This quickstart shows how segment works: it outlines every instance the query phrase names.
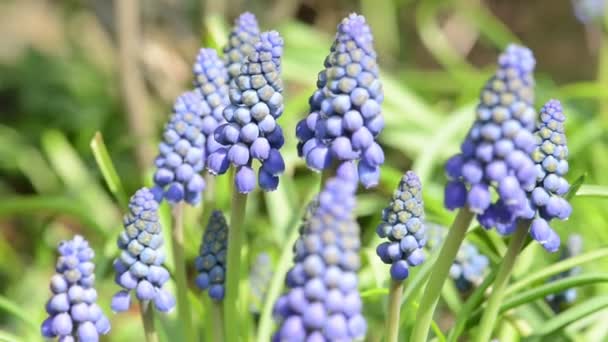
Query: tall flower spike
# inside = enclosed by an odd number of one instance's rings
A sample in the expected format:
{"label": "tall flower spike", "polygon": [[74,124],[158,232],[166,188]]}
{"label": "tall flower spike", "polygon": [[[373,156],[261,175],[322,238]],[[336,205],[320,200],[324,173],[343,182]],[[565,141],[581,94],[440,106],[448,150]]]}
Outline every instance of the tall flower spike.
{"label": "tall flower spike", "polygon": [[276,301],[274,311],[275,317],[279,323],[279,328],[272,341],[346,341],[364,338],[366,330],[366,322],[361,313],[362,303],[357,287],[357,271],[361,265],[358,253],[360,246],[359,227],[354,218],[353,211],[355,204],[355,182],[337,177],[329,180],[313,204],[309,207],[309,211],[300,230],[300,236],[294,247],[294,258],[295,264],[286,277],[286,285],[290,290]]}
{"label": "tall flower spike", "polygon": [[170,278],[169,271],[163,266],[165,255],[162,249],[163,239],[158,214],[158,204],[154,199],[152,192],[146,188],[142,188],[135,193],[129,202],[129,213],[124,216],[124,230],[119,236],[117,244],[121,252],[120,256],[114,260],[114,268],[116,272],[116,283],[124,289],[113,296],[111,306],[116,313],[126,311],[130,308],[131,298],[130,291],[134,290],[137,298],[141,301],[153,301],[155,306],[159,311],[168,312],[175,306],[175,298],[162,287]]}
{"label": "tall flower spike", "polygon": [[530,233],[532,237],[542,245],[548,252],[554,252],[558,250],[560,243],[560,238],[549,225],[549,221],[555,218],[562,220],[569,219],[572,209],[568,201],[563,197],[569,191],[570,185],[564,177],[568,173],[569,166],[567,161],[568,151],[564,127],[565,118],[561,104],[558,100],[550,100],[541,108],[540,119],[535,134],[537,146],[532,155],[537,167],[537,174],[536,185],[530,194],[531,207],[537,211],[537,217],[532,221]]}
{"label": "tall flower spike", "polygon": [[165,198],[173,204],[183,200],[193,205],[197,204],[200,200],[202,191],[206,185],[200,173],[204,169],[206,153],[205,148],[205,136],[201,131],[203,127],[201,116],[203,104],[201,93],[197,91],[190,91],[181,95],[175,102],[172,117],[165,127],[163,139],[159,147],[160,153],[155,162],[157,169],[154,175],[155,186],[152,190],[158,202]]}
{"label": "tall flower spike", "polygon": [[[577,297],[577,292],[576,288],[570,288],[565,291],[547,296],[546,299],[551,307],[556,312],[561,312],[566,307],[574,302]],[[581,236],[577,234],[573,234],[569,236],[566,248],[563,249],[560,259],[563,260],[579,255],[582,251],[583,245],[583,241]],[[548,280],[551,282],[578,275],[581,270],[579,266],[577,266],[552,277]]]}
{"label": "tall flower spike", "polygon": [[224,297],[225,289],[224,285],[226,270],[226,260],[228,233],[228,226],[224,216],[221,211],[215,210],[211,215],[200,246],[199,255],[195,261],[195,267],[198,273],[196,280],[196,285],[202,290],[208,290],[208,295],[213,299],[220,302]]}
{"label": "tall flower spike", "polygon": [[229,105],[228,88],[228,73],[226,68],[214,49],[204,48],[200,50],[193,68],[193,72],[195,77],[194,84],[197,88],[202,98],[201,108],[199,113],[201,118],[201,130],[206,139],[206,155],[208,156],[212,152],[221,147],[215,140],[213,133],[220,124],[224,123],[223,112],[224,108]]}
{"label": "tall flower spike", "polygon": [[[534,186],[536,173],[535,165],[529,155],[535,149],[535,140],[532,132],[534,128],[536,114],[532,106],[534,81],[532,72],[536,63],[530,50],[522,46],[510,45],[498,59],[499,67],[495,74],[486,84],[480,95],[480,102],[476,111],[476,119],[461,147],[461,152],[448,160],[445,169],[450,180],[445,189],[445,206],[450,210],[467,206],[469,210],[477,214],[480,224],[486,228],[496,227],[501,234],[510,234],[515,228],[515,220],[520,217],[530,218],[532,216],[526,196],[526,191]],[[498,196],[492,196],[493,191]]]}
{"label": "tall flower spike", "polygon": [[256,18],[251,12],[245,12],[238,17],[235,21],[234,26],[230,34],[227,45],[225,46],[223,50],[226,60],[226,66],[231,80],[235,79],[241,73],[241,66],[245,61],[246,57],[250,55],[254,50],[254,45],[259,39],[260,32]]}
{"label": "tall flower spike", "polygon": [[242,66],[240,75],[231,83],[229,92],[231,104],[225,108],[223,115],[227,122],[216,129],[215,140],[225,146],[210,154],[207,167],[212,174],[224,174],[232,163],[236,168],[235,185],[240,193],[250,193],[255,187],[255,173],[251,167],[253,159],[258,159],[261,163],[258,178],[259,186],[265,190],[276,190],[279,180],[278,175],[284,171],[285,167],[283,159],[279,151],[284,142],[283,131],[276,121],[283,112],[282,82],[280,77],[281,69],[281,58],[283,50],[283,40],[276,31],[263,32],[255,46],[255,51],[249,55]]}
{"label": "tall flower spike", "polygon": [[408,276],[410,267],[416,266],[423,262],[425,257],[422,249],[426,243],[427,237],[426,228],[424,224],[424,206],[422,198],[422,190],[420,180],[413,171],[408,171],[402,178],[388,206],[382,211],[382,221],[377,228],[376,232],[379,237],[389,239],[377,246],[377,253],[383,262],[391,265],[390,272],[392,278],[397,281],[404,281]]}
{"label": "tall flower spike", "polygon": [[260,253],[256,258],[254,264],[253,264],[249,273],[250,284],[251,288],[250,287],[251,300],[249,309],[253,313],[258,314],[265,299],[268,288],[273,275],[273,267],[271,257],[266,253]]}
{"label": "tall flower spike", "polygon": [[299,155],[304,158],[309,168],[319,171],[329,168],[332,164],[347,161],[358,161],[358,173],[361,183],[367,188],[377,185],[379,180],[380,166],[384,161],[384,152],[376,140],[384,126],[384,120],[381,114],[381,106],[384,96],[374,49],[372,33],[363,16],[352,13],[338,25],[338,31],[330,52],[324,63],[325,69],[318,74],[317,89],[309,99],[310,111],[307,117],[299,122],[296,128]]}
{"label": "tall flower spike", "polygon": [[76,235],[73,239],[61,242],[58,248],[59,256],[56,266],[56,274],[51,277],[50,288],[53,294],[47,303],[46,310],[49,316],[42,324],[41,330],[43,337],[48,338],[58,337],[60,341],[68,341],[95,342],[99,340],[99,334],[106,335],[110,330],[110,322],[96,303],[97,293],[94,287],[94,251],[90,248],[88,243],[82,236]]}

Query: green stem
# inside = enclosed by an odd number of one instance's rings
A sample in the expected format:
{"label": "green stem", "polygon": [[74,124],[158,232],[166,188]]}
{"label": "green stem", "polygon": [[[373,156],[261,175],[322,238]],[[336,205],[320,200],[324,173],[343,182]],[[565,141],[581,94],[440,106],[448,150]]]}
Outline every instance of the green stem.
{"label": "green stem", "polygon": [[398,342],[400,320],[400,308],[402,300],[403,289],[404,285],[403,281],[399,281],[391,280],[390,289],[389,291],[388,314],[386,325],[387,342]]}
{"label": "green stem", "polygon": [[145,338],[146,342],[158,342],[158,336],[155,328],[154,321],[154,313],[152,305],[149,301],[140,302],[140,311],[144,328]]}
{"label": "green stem", "polygon": [[467,207],[460,209],[450,229],[436,261],[431,275],[425,291],[421,299],[419,307],[416,315],[417,319],[411,336],[410,341],[422,342],[427,340],[428,333],[436,306],[444,283],[448,275],[449,271],[474,215]]}
{"label": "green stem", "polygon": [[213,323],[214,326],[212,330],[213,334],[213,341],[224,341],[223,327],[224,323],[223,314],[223,310],[221,302],[218,302],[212,299],[211,302],[211,308],[210,313],[212,317]]}
{"label": "green stem", "polygon": [[194,333],[192,327],[192,317],[189,305],[188,296],[188,288],[186,272],[186,265],[184,253],[184,227],[183,223],[184,207],[183,201],[173,205],[172,212],[172,247],[174,263],[174,276],[176,284],[177,299],[178,313],[185,339],[188,341],[195,341]]}
{"label": "green stem", "polygon": [[531,221],[525,220],[519,222],[515,232],[510,242],[507,250],[499,269],[489,298],[480,323],[480,328],[475,340],[481,342],[489,341],[499,312],[500,306],[505,294],[505,290],[516,259],[525,242],[525,240]]}
{"label": "green stem", "polygon": [[224,324],[226,340],[229,342],[238,341],[237,333],[238,329],[235,329],[235,322],[238,321],[238,306],[239,282],[241,267],[241,256],[242,244],[245,231],[243,225],[247,199],[247,195],[239,193],[235,185],[233,188],[230,225],[228,232],[228,247],[227,264],[226,287],[226,296],[224,302]]}

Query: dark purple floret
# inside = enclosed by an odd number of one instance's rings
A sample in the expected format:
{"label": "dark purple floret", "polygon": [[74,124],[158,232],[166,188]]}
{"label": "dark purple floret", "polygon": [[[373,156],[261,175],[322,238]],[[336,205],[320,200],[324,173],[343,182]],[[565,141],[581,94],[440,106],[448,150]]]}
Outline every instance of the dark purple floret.
{"label": "dark purple floret", "polygon": [[349,341],[365,338],[366,322],[362,314],[362,303],[357,287],[357,271],[360,267],[359,250],[360,246],[359,227],[354,218],[355,196],[356,184],[354,180],[346,180],[338,177],[328,180],[324,189],[310,206],[300,230],[300,236],[294,247],[294,265],[286,276],[287,292],[275,302],[274,315],[280,326],[274,336],[273,341]]}
{"label": "dark purple floret", "polygon": [[351,161],[358,161],[359,180],[367,188],[377,185],[380,173],[380,166],[384,161],[384,152],[376,140],[384,126],[384,120],[381,114],[381,106],[384,96],[373,43],[372,33],[363,16],[352,13],[339,24],[334,43],[324,63],[325,69],[318,74],[317,89],[309,99],[310,109],[308,116],[299,122],[296,128],[296,135],[298,139],[298,153],[306,162],[309,168],[318,171],[326,169],[335,164]]}
{"label": "dark purple floret", "polygon": [[57,337],[59,341],[70,341],[95,342],[99,341],[99,335],[106,335],[110,330],[110,323],[97,303],[97,293],[94,287],[95,276],[94,271],[95,266],[93,262],[94,254],[88,243],[82,236],[76,235],[73,239],[61,242],[58,248],[59,256],[56,266],[56,274],[52,276],[50,286],[53,295],[46,304],[46,310],[49,316],[42,324],[41,329],[42,336],[46,338],[53,338]]}
{"label": "dark purple floret", "polygon": [[200,246],[199,255],[195,261],[195,267],[198,273],[196,280],[196,286],[202,290],[208,290],[208,295],[214,300],[219,301],[223,300],[225,291],[224,285],[226,270],[226,260],[228,233],[228,226],[224,216],[221,211],[215,210],[211,215]]}
{"label": "dark purple floret", "polygon": [[376,231],[379,238],[385,238],[389,241],[382,242],[377,248],[377,254],[384,263],[391,265],[390,273],[392,278],[397,281],[404,281],[409,276],[409,268],[421,264],[425,258],[423,249],[427,239],[426,228],[424,224],[424,206],[422,198],[422,187],[419,179],[413,171],[408,171],[401,179],[388,206],[382,211],[382,221],[378,226]]}
{"label": "dark purple floret", "polygon": [[541,110],[539,122],[535,134],[537,147],[531,155],[537,167],[537,174],[536,185],[529,193],[531,205],[536,212],[536,216],[532,222],[530,233],[532,237],[542,245],[548,252],[554,252],[558,250],[560,243],[560,238],[549,225],[550,221],[555,218],[562,220],[569,219],[572,209],[569,203],[564,197],[571,187],[565,177],[569,168],[567,160],[568,151],[564,127],[565,116],[561,104],[558,100],[549,100]]}
{"label": "dark purple floret", "polygon": [[445,190],[445,205],[449,210],[465,207],[477,214],[480,224],[486,228],[496,227],[501,234],[508,234],[512,232],[517,218],[531,218],[532,212],[526,197],[526,191],[534,186],[536,173],[535,165],[530,156],[536,145],[533,133],[536,115],[533,108],[533,73],[535,61],[530,50],[522,46],[510,45],[498,59],[499,67],[495,74],[486,84],[480,95],[480,102],[476,111],[476,119],[461,147],[461,152],[448,160],[445,167],[449,180]]}
{"label": "dark purple floret", "polygon": [[236,19],[227,44],[223,50],[226,61],[226,67],[229,74],[230,80],[234,79],[240,74],[241,66],[245,61],[246,57],[250,55],[254,50],[254,45],[259,39],[260,32],[256,18],[251,12],[245,12]]}
{"label": "dark purple floret", "polygon": [[[280,77],[281,69],[281,58],[283,50],[283,40],[276,31],[262,33],[259,40],[254,44],[255,49],[247,58],[241,67],[239,76],[231,82],[229,93],[231,104],[224,109],[223,115],[227,122],[216,129],[214,134],[217,142],[223,145],[209,156],[208,169],[212,174],[224,174],[232,163],[237,169],[235,183],[240,193],[249,193],[255,188],[256,180],[262,189],[269,191],[277,189],[279,177],[286,167],[279,151],[284,142],[283,134],[277,120],[283,112],[282,82]],[[262,164],[256,175],[252,168],[253,159],[259,160]]]}
{"label": "dark purple floret", "polygon": [[116,312],[127,311],[131,304],[131,291],[133,290],[140,301],[153,301],[155,306],[159,311],[168,312],[175,306],[175,300],[172,295],[163,288],[164,284],[169,280],[170,276],[164,265],[165,256],[162,246],[164,242],[158,215],[158,205],[151,191],[145,187],[135,193],[129,203],[129,213],[124,216],[124,230],[119,236],[117,243],[121,254],[114,262],[114,268],[116,272],[116,283],[124,288],[112,297],[111,307]]}

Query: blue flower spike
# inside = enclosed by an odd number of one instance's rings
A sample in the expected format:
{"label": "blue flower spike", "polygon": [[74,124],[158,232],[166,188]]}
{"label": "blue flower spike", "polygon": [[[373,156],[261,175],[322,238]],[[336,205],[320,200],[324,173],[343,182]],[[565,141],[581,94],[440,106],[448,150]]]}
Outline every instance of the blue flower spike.
{"label": "blue flower spike", "polygon": [[247,56],[254,52],[255,48],[254,46],[259,40],[260,31],[256,17],[251,12],[245,12],[238,17],[235,21],[233,28],[230,33],[227,44],[223,50],[226,61],[225,63],[229,74],[230,80],[232,80],[239,76],[241,71],[241,66],[245,61]]}
{"label": "blue flower spike", "polygon": [[266,191],[275,190],[278,186],[280,174],[284,172],[285,164],[279,150],[284,144],[283,132],[277,121],[284,109],[282,93],[283,89],[281,77],[281,58],[283,51],[283,40],[276,31],[261,33],[260,39],[254,46],[254,50],[242,65],[239,76],[230,84],[229,96],[231,104],[225,108],[223,115],[227,122],[216,129],[215,140],[224,146],[209,155],[208,170],[213,174],[224,174],[232,164],[236,167],[235,184],[240,193],[249,193],[256,187],[256,174],[251,166],[254,159],[261,161],[257,176],[259,186]]}
{"label": "blue flower spike", "polygon": [[401,179],[399,184],[393,195],[392,200],[382,213],[382,221],[378,226],[376,232],[379,237],[388,240],[377,246],[377,254],[384,263],[391,265],[390,272],[392,279],[399,281],[405,280],[409,274],[409,268],[421,264],[425,258],[423,250],[427,240],[427,234],[424,222],[425,217],[421,183],[414,171],[408,171]]}
{"label": "blue flower spike", "polygon": [[567,160],[568,152],[564,126],[565,118],[561,104],[558,100],[550,100],[541,108],[540,119],[535,134],[537,146],[532,155],[537,168],[537,174],[536,185],[530,193],[531,207],[536,210],[537,215],[532,222],[530,232],[531,236],[543,246],[548,252],[554,252],[558,250],[560,245],[560,238],[549,225],[550,221],[555,218],[562,220],[568,219],[572,211],[571,205],[564,197],[571,187],[565,177],[569,168]]}
{"label": "blue flower spike", "polygon": [[445,206],[451,210],[464,207],[476,214],[480,224],[487,229],[494,227],[502,234],[511,234],[515,228],[515,221],[519,218],[530,218],[533,214],[527,199],[526,191],[534,186],[536,179],[536,167],[530,155],[536,147],[533,131],[535,126],[536,114],[533,107],[533,94],[535,61],[531,51],[524,47],[510,44],[498,59],[498,69],[495,74],[486,84],[480,95],[480,102],[477,107],[475,121],[461,147],[461,152],[449,159],[445,167],[449,180],[445,188]]}
{"label": "blue flower spike", "polygon": [[379,71],[376,53],[373,46],[373,37],[364,17],[353,13],[344,19],[339,25],[335,40],[324,63],[325,69],[318,74],[317,89],[309,99],[310,109],[308,116],[299,122],[296,128],[296,135],[299,141],[298,150],[300,157],[304,158],[309,168],[316,171],[324,170],[341,163],[349,161],[357,161],[359,181],[367,188],[376,186],[379,180],[380,168],[384,161],[384,152],[376,140],[384,126],[384,120],[381,114],[381,107],[384,97],[382,85],[379,79]]}
{"label": "blue flower spike", "polygon": [[46,310],[49,316],[42,324],[41,329],[42,336],[46,338],[56,338],[60,341],[98,342],[100,335],[106,335],[110,330],[110,323],[97,303],[97,293],[94,287],[95,276],[94,271],[95,266],[93,262],[94,252],[87,242],[82,236],[76,235],[73,239],[61,242],[58,247],[59,255],[56,266],[56,272],[51,279],[50,288],[53,294],[46,305]]}
{"label": "blue flower spike", "polygon": [[223,300],[225,292],[226,258],[228,234],[228,226],[225,218],[221,211],[215,210],[211,215],[204,233],[200,248],[199,253],[195,261],[195,267],[198,274],[196,278],[196,284],[199,289],[208,291],[209,297],[217,301]]}
{"label": "blue flower spike", "polygon": [[278,299],[274,308],[274,315],[280,326],[272,341],[343,341],[358,340],[365,337],[367,326],[365,319],[362,315],[362,302],[357,287],[358,280],[356,273],[360,266],[359,251],[360,246],[359,227],[354,218],[355,196],[356,184],[355,180],[336,177],[328,181],[323,190],[311,206],[300,229],[300,236],[294,247],[294,258],[295,264],[287,274],[286,281],[288,292]]}
{"label": "blue flower spike", "polygon": [[123,312],[129,310],[131,303],[131,291],[135,292],[136,298],[143,302],[148,301],[153,302],[156,309],[162,312],[169,312],[175,307],[175,298],[162,287],[169,280],[170,274],[163,264],[165,260],[165,255],[162,247],[164,242],[158,215],[158,205],[152,192],[146,188],[142,188],[135,193],[129,203],[129,213],[124,216],[124,230],[119,236],[117,244],[121,253],[119,257],[115,259],[113,266],[116,273],[116,283],[124,288],[112,297],[111,307],[114,312]]}

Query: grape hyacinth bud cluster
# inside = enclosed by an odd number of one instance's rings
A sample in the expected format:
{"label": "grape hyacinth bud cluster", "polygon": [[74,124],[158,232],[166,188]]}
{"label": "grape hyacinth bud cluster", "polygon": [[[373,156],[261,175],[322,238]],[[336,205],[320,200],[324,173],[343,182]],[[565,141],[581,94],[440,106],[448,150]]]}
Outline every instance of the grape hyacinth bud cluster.
{"label": "grape hyacinth bud cluster", "polygon": [[175,305],[175,298],[161,287],[170,279],[169,273],[163,265],[165,255],[162,249],[163,239],[158,214],[158,204],[154,199],[153,193],[148,188],[141,188],[132,197],[129,204],[129,213],[124,216],[124,231],[119,235],[118,244],[121,254],[114,262],[114,268],[116,272],[116,283],[123,288],[112,299],[111,307],[116,312],[128,311],[131,304],[131,290],[135,291],[136,297],[141,301],[152,301],[157,309],[162,312],[169,312]]}
{"label": "grape hyacinth bud cluster", "polygon": [[605,12],[606,0],[572,0],[574,14],[578,21],[583,24],[590,24],[603,18]]}
{"label": "grape hyacinth bud cluster", "polygon": [[212,174],[224,174],[231,164],[236,165],[235,185],[240,193],[249,193],[255,188],[256,176],[252,168],[252,159],[258,159],[261,163],[257,181],[263,190],[276,190],[279,180],[278,175],[284,171],[285,165],[279,150],[284,143],[283,131],[276,121],[284,110],[282,91],[281,70],[281,58],[283,51],[283,40],[276,31],[263,32],[255,45],[255,49],[241,66],[240,74],[230,85],[229,93],[231,104],[224,109],[223,115],[227,122],[216,129],[215,140],[225,146],[215,151],[209,156],[208,169]]}
{"label": "grape hyacinth bud cluster", "polygon": [[273,267],[271,257],[266,253],[260,253],[256,258],[249,273],[250,284],[251,288],[250,287],[251,300],[249,309],[253,313],[259,313],[263,302],[264,302],[269,285],[273,275]]}
{"label": "grape hyacinth bud cluster", "polygon": [[[498,60],[499,67],[495,74],[486,84],[480,95],[480,102],[476,111],[476,119],[461,147],[461,152],[448,160],[445,169],[450,180],[445,189],[445,206],[450,210],[465,207],[477,215],[478,221],[486,228],[496,227],[501,234],[509,234],[514,230],[516,218],[530,218],[532,212],[527,199],[526,190],[535,185],[536,168],[530,156],[536,146],[533,132],[536,115],[533,106],[533,73],[535,61],[531,51],[523,46],[510,45]],[[498,195],[494,200],[493,191]]]}
{"label": "grape hyacinth bud cluster", "polygon": [[421,264],[425,258],[423,251],[427,239],[426,228],[424,224],[424,203],[423,205],[421,183],[417,175],[412,171],[408,171],[401,179],[399,184],[393,195],[392,200],[382,213],[382,221],[378,226],[376,232],[379,237],[389,239],[377,246],[377,254],[384,263],[391,265],[390,272],[392,279],[396,281],[403,281],[409,276],[409,268]]}
{"label": "grape hyacinth bud cluster", "polygon": [[222,146],[215,141],[214,134],[215,129],[221,124],[225,122],[223,115],[224,108],[229,104],[228,89],[228,73],[224,63],[213,49],[205,48],[200,50],[193,68],[194,78],[194,84],[201,96],[202,100],[199,112],[201,119],[201,129],[206,141],[206,155],[208,155]]}
{"label": "grape hyacinth bud cluster", "polygon": [[165,198],[171,203],[176,203],[184,200],[188,203],[194,205],[200,201],[202,191],[206,185],[200,173],[204,169],[206,155],[205,146],[205,137],[202,132],[202,123],[201,116],[203,100],[199,91],[188,91],[179,96],[174,105],[174,112],[170,120],[166,125],[163,135],[163,140],[159,146],[160,154],[155,161],[157,169],[154,175],[155,186],[152,190],[158,202]]}
{"label": "grape hyacinth bud cluster", "polygon": [[217,301],[224,299],[225,289],[224,285],[226,270],[226,260],[228,233],[228,226],[225,218],[221,211],[215,210],[211,215],[204,233],[200,248],[199,253],[195,261],[195,267],[198,273],[196,280],[196,285],[202,290],[208,290],[209,297]]}
{"label": "grape hyacinth bud cluster", "polygon": [[379,180],[380,166],[384,161],[384,152],[376,140],[384,126],[384,120],[381,114],[381,106],[384,96],[374,49],[372,33],[363,16],[352,13],[338,25],[338,31],[330,52],[324,63],[325,69],[319,73],[316,90],[310,98],[310,114],[298,123],[296,131],[299,155],[304,158],[309,168],[319,171],[330,167],[336,162],[358,160],[358,172],[361,183],[367,188],[377,185]]}
{"label": "grape hyacinth bud cluster", "polygon": [[362,313],[362,302],[357,287],[358,280],[356,273],[360,266],[358,251],[360,247],[359,227],[354,218],[355,197],[356,181],[351,178],[347,180],[339,176],[328,181],[314,204],[309,207],[309,211],[300,230],[300,236],[294,247],[294,258],[295,264],[286,277],[286,285],[290,290],[276,301],[274,311],[275,317],[279,323],[279,328],[272,341],[345,341],[364,338],[367,326]]}
{"label": "grape hyacinth bud cluster", "polygon": [[565,177],[568,171],[569,167],[567,160],[568,151],[564,127],[565,118],[561,104],[558,100],[550,100],[541,108],[540,119],[535,134],[537,141],[537,146],[532,156],[537,168],[536,186],[530,193],[531,207],[536,210],[538,215],[532,222],[530,232],[531,236],[543,246],[548,252],[554,252],[558,250],[560,243],[560,238],[549,225],[549,221],[555,218],[562,220],[568,219],[572,211],[571,205],[564,197],[569,190],[570,186]]}
{"label": "grape hyacinth bud cluster", "polygon": [[[566,307],[577,299],[577,292],[576,288],[570,288],[562,292],[556,294],[548,295],[546,299],[551,307],[556,312],[561,312]],[[566,248],[564,248],[560,259],[562,260],[579,255],[582,251],[583,245],[583,241],[581,236],[577,234],[571,234],[568,240]],[[578,275],[582,269],[578,266],[550,278],[549,281],[551,282]]]}
{"label": "grape hyacinth bud cluster", "polygon": [[96,303],[97,293],[94,287],[95,276],[94,271],[95,266],[93,262],[94,254],[87,241],[81,236],[77,235],[71,240],[61,242],[58,249],[60,255],[56,265],[56,274],[52,276],[50,286],[53,295],[47,303],[46,309],[49,316],[42,324],[41,330],[43,337],[48,338],[58,337],[60,341],[68,341],[95,342],[99,340],[99,334],[106,335],[110,330],[110,322]]}
{"label": "grape hyacinth bud cluster", "polygon": [[238,17],[235,21],[234,26],[229,36],[227,45],[225,46],[223,50],[226,61],[226,67],[229,74],[230,80],[236,79],[241,74],[241,66],[249,55],[254,51],[254,45],[259,39],[260,32],[256,18],[252,13],[246,12]]}

